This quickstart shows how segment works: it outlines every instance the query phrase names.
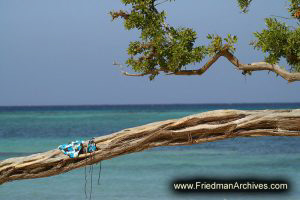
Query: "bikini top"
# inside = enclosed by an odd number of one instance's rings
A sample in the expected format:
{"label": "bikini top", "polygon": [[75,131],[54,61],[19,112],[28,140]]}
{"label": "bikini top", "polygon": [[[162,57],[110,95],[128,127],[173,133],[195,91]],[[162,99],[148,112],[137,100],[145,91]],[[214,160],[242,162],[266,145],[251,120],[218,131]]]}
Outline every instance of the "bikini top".
{"label": "bikini top", "polygon": [[81,154],[87,152],[87,153],[91,153],[97,150],[96,145],[94,141],[94,138],[90,140],[89,139],[88,146],[84,152],[84,148],[83,145],[84,141],[82,140],[78,140],[70,142],[67,144],[63,144],[58,147],[58,149],[62,151],[65,155],[67,155],[71,158],[75,158],[79,156]]}

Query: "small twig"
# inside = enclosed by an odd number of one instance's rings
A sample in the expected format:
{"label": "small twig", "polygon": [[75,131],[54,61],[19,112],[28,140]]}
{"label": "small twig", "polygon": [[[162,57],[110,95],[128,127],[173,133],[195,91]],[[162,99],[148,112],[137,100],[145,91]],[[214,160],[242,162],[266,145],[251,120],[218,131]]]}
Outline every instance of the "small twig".
{"label": "small twig", "polygon": [[270,15],[273,17],[281,18],[284,19],[293,20],[293,18],[280,16],[274,15]]}
{"label": "small twig", "polygon": [[165,0],[163,1],[158,3],[153,6],[156,6],[162,4],[169,1],[170,0]]}

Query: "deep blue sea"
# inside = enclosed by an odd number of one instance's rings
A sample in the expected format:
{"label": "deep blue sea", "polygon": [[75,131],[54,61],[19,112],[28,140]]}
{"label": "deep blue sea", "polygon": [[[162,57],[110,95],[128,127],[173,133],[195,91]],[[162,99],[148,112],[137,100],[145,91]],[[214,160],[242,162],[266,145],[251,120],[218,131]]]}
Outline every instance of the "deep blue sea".
{"label": "deep blue sea", "polygon": [[[157,199],[161,200],[178,199],[218,199],[222,200],[241,199],[287,199],[296,200],[300,199],[300,138],[288,137],[260,137],[258,138],[245,138],[228,140],[185,147],[159,148],[123,156],[102,162],[101,185],[97,185],[98,171],[99,166],[94,166],[93,174],[92,199],[103,200],[144,200]],[[300,103],[280,104],[221,104],[165,105],[129,105],[107,106],[60,106],[20,107],[0,107],[0,160],[12,157],[24,156],[57,148],[61,144],[74,140],[80,139],[84,140],[112,133],[127,128],[172,118],[178,118],[192,114],[219,109],[241,109],[245,110],[280,109],[300,109]],[[85,192],[85,173],[83,168],[60,175],[46,178],[17,181],[0,185],[0,200],[77,200],[86,199]],[[171,182],[178,178],[196,178],[198,177],[238,179],[244,177],[282,179],[290,181],[290,192],[282,194],[234,194],[230,193],[216,194],[176,194],[171,191]],[[89,197],[91,177],[87,168],[87,192]]]}

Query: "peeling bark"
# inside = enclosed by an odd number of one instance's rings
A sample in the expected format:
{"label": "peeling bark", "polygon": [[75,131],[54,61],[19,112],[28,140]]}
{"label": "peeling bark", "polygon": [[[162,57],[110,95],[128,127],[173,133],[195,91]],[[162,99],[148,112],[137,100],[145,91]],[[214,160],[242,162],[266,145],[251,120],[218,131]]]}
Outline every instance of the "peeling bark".
{"label": "peeling bark", "polygon": [[[175,146],[190,145],[216,141],[239,137],[276,136],[300,136],[300,109],[295,110],[270,110],[254,111],[224,110],[212,111],[189,116],[180,119],[168,120],[149,124],[133,128],[126,129],[116,133],[96,138],[95,142],[98,150],[92,154],[82,154],[77,158],[69,158],[57,149],[24,157],[19,157],[7,159],[0,162],[0,184],[15,180],[28,179],[47,177],[64,173],[82,167],[115,157],[156,147],[163,146]],[[93,159],[85,159],[93,157]]]}

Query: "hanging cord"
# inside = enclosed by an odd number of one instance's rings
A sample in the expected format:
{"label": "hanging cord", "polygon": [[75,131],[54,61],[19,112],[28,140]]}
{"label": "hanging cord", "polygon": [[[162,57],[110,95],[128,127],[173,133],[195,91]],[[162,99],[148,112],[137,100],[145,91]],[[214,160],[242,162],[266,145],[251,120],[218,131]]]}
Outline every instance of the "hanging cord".
{"label": "hanging cord", "polygon": [[91,155],[91,183],[90,196],[90,200],[91,200],[92,196],[92,190],[93,186],[92,188],[93,180],[92,182],[93,176],[93,163],[95,159],[95,155],[96,147],[94,140],[94,137],[93,139],[88,142],[90,143],[92,147],[91,148],[90,157]]}
{"label": "hanging cord", "polygon": [[[85,159],[85,195],[86,199],[88,198],[87,195],[87,172],[86,168],[89,162],[90,166],[89,169],[90,179],[90,183],[89,200],[93,199],[92,198],[93,182],[93,162],[95,161],[95,157],[96,145],[95,146],[94,138],[90,140],[89,139],[88,145],[86,148],[86,149],[85,153],[89,153],[91,154],[87,157]],[[100,180],[102,168],[101,162],[99,162],[99,172],[98,181],[98,185],[100,185]],[[88,162],[88,158],[89,156],[89,161]]]}
{"label": "hanging cord", "polygon": [[85,173],[85,190],[84,188],[85,192],[85,199],[87,199],[87,169],[86,171],[87,163],[87,158],[85,158],[85,171],[84,169]]}
{"label": "hanging cord", "polygon": [[92,164],[93,158],[93,153],[90,153],[91,159],[90,157],[91,161],[90,171],[91,173],[90,174],[91,180],[90,191],[90,195],[89,200],[91,200],[92,196],[92,192],[93,178],[92,180],[93,176],[93,162]]}
{"label": "hanging cord", "polygon": [[99,170],[98,183],[97,181],[98,185],[100,185],[100,181],[102,168],[102,163],[100,160],[99,165]]}
{"label": "hanging cord", "polygon": [[[92,192],[92,185],[93,181],[92,183],[93,166],[92,161],[93,163],[93,156],[92,152],[90,152],[90,156],[85,158],[85,198],[88,199],[87,190],[87,168],[86,170],[88,163],[90,163],[89,172],[88,172],[90,175],[91,180],[90,183],[91,184],[90,187],[89,196],[89,200],[91,200]],[[84,152],[88,153],[89,152],[88,147],[86,147],[86,151]],[[90,141],[89,142],[90,144]]]}

